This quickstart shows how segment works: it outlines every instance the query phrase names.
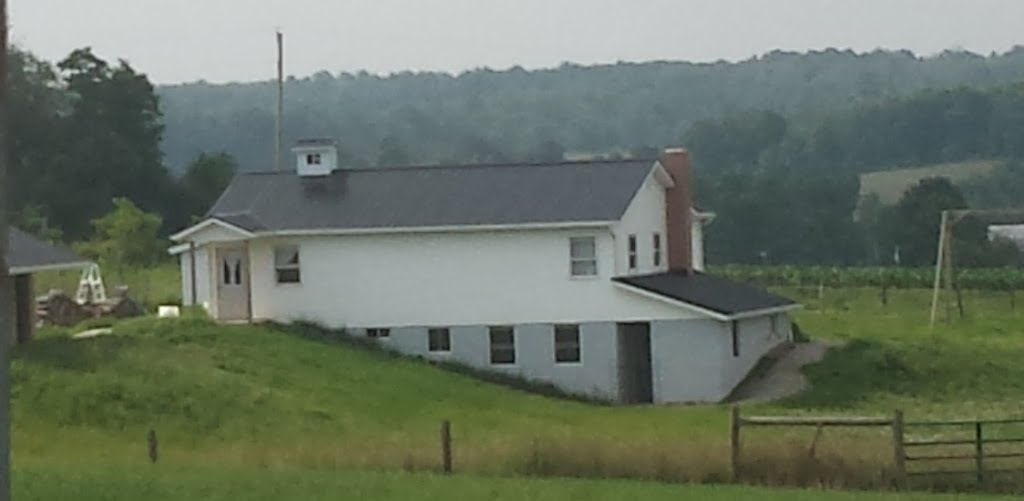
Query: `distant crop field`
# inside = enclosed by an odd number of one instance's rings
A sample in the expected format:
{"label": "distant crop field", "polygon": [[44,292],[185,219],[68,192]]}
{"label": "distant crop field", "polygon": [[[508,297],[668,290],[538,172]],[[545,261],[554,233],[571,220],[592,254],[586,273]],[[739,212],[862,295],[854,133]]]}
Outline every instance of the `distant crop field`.
{"label": "distant crop field", "polygon": [[878,196],[881,203],[888,205],[897,203],[905,191],[923,179],[931,177],[944,177],[955,183],[961,182],[990,174],[995,169],[1005,164],[1003,160],[985,160],[968,162],[940,164],[922,167],[872,172],[861,175],[861,187],[860,196],[864,198],[873,194]]}

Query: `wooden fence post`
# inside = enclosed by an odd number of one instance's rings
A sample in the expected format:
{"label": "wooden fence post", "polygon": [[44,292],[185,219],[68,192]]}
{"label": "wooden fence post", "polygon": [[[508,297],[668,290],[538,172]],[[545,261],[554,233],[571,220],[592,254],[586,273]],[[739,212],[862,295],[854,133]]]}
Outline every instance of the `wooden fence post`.
{"label": "wooden fence post", "polygon": [[982,423],[979,421],[975,423],[975,451],[976,455],[975,457],[977,473],[977,480],[978,484],[982,484],[984,481],[984,451],[983,442]]}
{"label": "wooden fence post", "polygon": [[450,421],[444,420],[441,426],[442,457],[443,473],[446,474],[450,474],[453,472],[451,443]]}
{"label": "wooden fence post", "polygon": [[904,415],[902,410],[897,409],[894,413],[892,424],[892,434],[894,458],[894,462],[896,470],[897,482],[900,488],[904,488],[906,484],[906,459],[905,448],[904,425]]}
{"label": "wooden fence post", "polygon": [[148,445],[148,454],[150,459],[152,463],[156,463],[158,459],[158,445],[157,438],[155,430],[151,429],[149,432],[147,439]]}
{"label": "wooden fence post", "polygon": [[731,409],[730,426],[730,457],[732,473],[734,482],[739,482],[741,478],[740,453],[741,453],[741,420],[740,409],[738,405],[734,405]]}

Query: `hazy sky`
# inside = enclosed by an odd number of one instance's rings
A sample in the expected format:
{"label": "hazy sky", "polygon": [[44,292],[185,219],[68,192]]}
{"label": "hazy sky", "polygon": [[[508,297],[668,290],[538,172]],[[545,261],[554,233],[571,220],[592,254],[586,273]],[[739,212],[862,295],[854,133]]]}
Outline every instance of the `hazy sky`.
{"label": "hazy sky", "polygon": [[379,74],[406,69],[458,71],[481,66],[504,68],[518,64],[528,68],[555,66],[564,61],[591,63],[661,59],[701,61],[743,59],[775,49],[802,50],[833,46],[865,51],[877,48],[905,48],[927,55],[952,47],[982,52],[1003,51],[1024,42],[1024,0],[434,0],[9,0],[14,41],[47,59],[57,60],[76,47],[90,45],[105,59],[125,58],[157,82],[249,80],[271,78],[274,73],[274,29],[279,27],[286,35],[287,73],[302,76],[325,68],[332,72],[365,69]]}

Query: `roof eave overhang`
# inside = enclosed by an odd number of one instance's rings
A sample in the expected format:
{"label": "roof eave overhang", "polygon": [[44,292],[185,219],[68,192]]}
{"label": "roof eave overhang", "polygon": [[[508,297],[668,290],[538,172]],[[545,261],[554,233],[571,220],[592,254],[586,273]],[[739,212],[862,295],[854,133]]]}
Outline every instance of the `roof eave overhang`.
{"label": "roof eave overhang", "polygon": [[[447,233],[462,233],[496,231],[530,231],[553,230],[589,230],[610,228],[618,221],[576,221],[571,222],[513,224],[499,225],[458,225],[407,227],[390,227],[331,229],[298,229],[250,232],[241,228],[233,227],[242,238],[306,237],[304,236],[344,236],[400,234]],[[187,239],[189,235],[201,230],[210,220],[224,225],[233,226],[216,219],[209,219],[171,237],[171,240],[179,242]],[[181,254],[190,249],[189,243],[185,242],[168,248],[168,253],[172,255]]]}
{"label": "roof eave overhang", "polygon": [[209,217],[203,221],[170,236],[170,240],[177,242],[181,242],[190,236],[210,226],[219,226],[228,230],[239,233],[243,237],[250,238],[256,235],[255,233],[222,220],[216,217]]}
{"label": "roof eave overhang", "polygon": [[453,225],[410,227],[386,227],[335,229],[303,229],[267,231],[254,234],[260,237],[303,236],[365,235],[384,234],[446,233],[453,233],[500,231],[562,230],[609,228],[617,221],[578,221],[574,222],[511,224],[485,225]]}
{"label": "roof eave overhang", "polygon": [[613,284],[616,286],[642,296],[676,306],[688,309],[722,322],[728,322],[760,317],[789,312],[802,308],[801,304],[793,304],[730,314],[720,312],[653,292],[647,290],[630,284],[613,280]]}

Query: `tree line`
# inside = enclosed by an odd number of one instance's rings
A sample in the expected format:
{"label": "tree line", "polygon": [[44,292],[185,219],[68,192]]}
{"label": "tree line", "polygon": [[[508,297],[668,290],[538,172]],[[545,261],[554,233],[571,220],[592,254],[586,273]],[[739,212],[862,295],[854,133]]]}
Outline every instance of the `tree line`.
{"label": "tree line", "polygon": [[[677,146],[688,129],[699,120],[720,120],[752,110],[774,111],[802,129],[812,127],[816,121],[839,110],[861,108],[935,89],[965,86],[983,89],[1024,80],[1024,47],[1003,54],[981,55],[952,51],[924,58],[907,51],[877,51],[863,54],[832,49],[806,53],[776,51],[736,63],[654,62],[583,66],[567,63],[557,68],[529,71],[518,67],[503,71],[480,69],[459,73],[405,72],[387,75],[322,71],[306,77],[291,77],[286,81],[284,129],[287,142],[306,137],[329,137],[337,139],[348,163],[355,166],[421,163],[497,162],[547,158],[574,153],[627,153],[652,147]],[[266,170],[274,165],[273,141],[276,89],[273,81],[214,84],[200,82],[159,87],[167,128],[163,148],[170,168],[181,169],[200,152],[225,150],[237,157],[243,169]],[[873,158],[859,157],[850,161],[885,161],[880,153]],[[819,140],[827,148],[828,135]]]}
{"label": "tree line", "polygon": [[[340,139],[345,161],[351,165],[559,160],[576,150],[612,156],[655,156],[662,146],[684,144],[695,154],[698,203],[720,215],[708,231],[708,258],[712,263],[876,264],[924,265],[937,236],[938,210],[971,206],[1004,206],[1020,201],[1024,179],[1023,163],[1011,160],[988,179],[975,180],[961,188],[933,179],[912,189],[896,207],[863,206],[858,175],[870,170],[978,158],[1018,158],[1024,153],[1024,84],[995,84],[1024,78],[1024,48],[986,58],[957,52],[923,60],[905,52],[861,54],[830,51],[800,55],[777,53],[738,64],[648,63],[585,68],[569,65],[545,71],[474,71],[463,75],[405,74],[388,77],[320,74],[290,82],[290,112],[285,125],[292,137],[330,134]],[[18,187],[9,202],[19,226],[51,240],[85,242],[79,249],[92,254],[122,253],[124,259],[143,262],[157,258],[164,244],[159,239],[191,223],[208,209],[238,168],[272,162],[273,134],[261,103],[266,84],[190,85],[159,89],[124,60],[112,64],[82,48],[54,65],[17,49],[11,55],[12,182]],[[982,221],[968,221],[960,235],[961,256],[978,266],[996,266],[1020,259],[1009,247],[987,242]],[[972,83],[974,87],[916,90],[951,83]],[[885,80],[877,78],[883,67],[893,70]],[[135,234],[148,242],[127,242]],[[185,168],[167,168],[180,160]]]}
{"label": "tree line", "polygon": [[[709,232],[709,258],[728,263],[855,264],[895,264],[924,265],[933,260],[941,210],[947,209],[1024,207],[1024,169],[1019,159],[1024,152],[1024,84],[1014,84],[990,89],[961,88],[926,91],[913,96],[827,115],[810,126],[795,126],[786,118],[772,111],[748,112],[728,119],[699,121],[687,132],[685,143],[693,150],[701,178],[697,186],[700,199],[722,215]],[[874,200],[861,198],[860,175],[868,172],[944,162],[1000,158],[1006,163],[989,176],[973,179],[960,188],[944,178],[926,179],[906,192],[896,207],[883,207]],[[985,221],[968,217],[957,233],[963,263],[977,267],[1020,263],[1013,248],[1004,242],[988,242]]]}
{"label": "tree line", "polygon": [[156,228],[161,235],[185,225],[195,216],[201,215],[234,173],[235,161],[226,155],[199,155],[182,175],[173,175],[163,164],[161,143],[165,129],[162,110],[153,84],[124,60],[111,64],[87,49],[76,50],[54,65],[16,48],[9,54],[10,108],[10,180],[14,188],[8,202],[14,224],[50,240],[82,241],[104,231],[100,218],[115,209],[115,200],[122,200],[158,217]]}

